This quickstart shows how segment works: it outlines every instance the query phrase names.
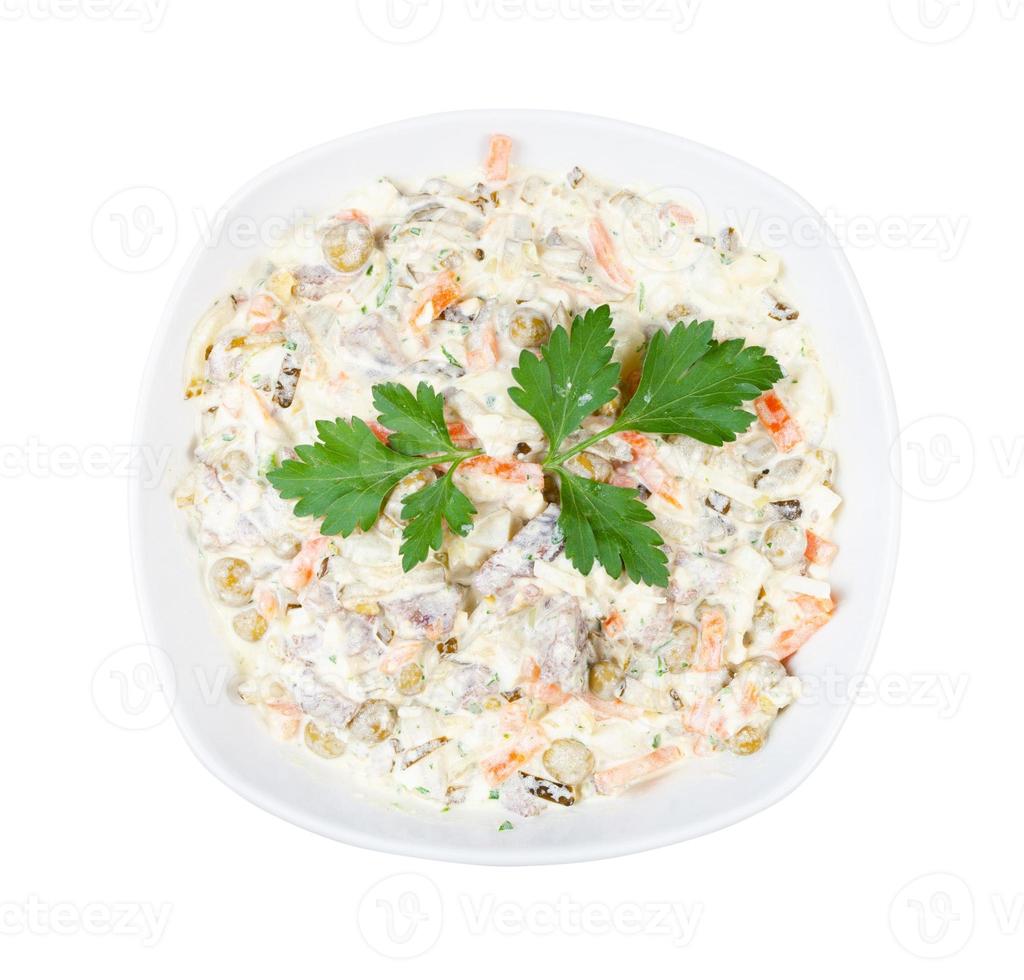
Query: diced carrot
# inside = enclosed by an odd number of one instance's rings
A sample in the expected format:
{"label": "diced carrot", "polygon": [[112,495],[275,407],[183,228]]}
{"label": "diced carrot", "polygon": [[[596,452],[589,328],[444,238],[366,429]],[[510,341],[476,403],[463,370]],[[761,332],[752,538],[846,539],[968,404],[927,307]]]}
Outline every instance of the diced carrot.
{"label": "diced carrot", "polygon": [[461,298],[461,288],[455,272],[451,270],[444,270],[425,290],[410,318],[410,326],[420,337],[425,345],[427,341],[426,328],[450,306]]}
{"label": "diced carrot", "polygon": [[488,153],[485,165],[485,174],[488,180],[493,182],[506,180],[508,177],[510,156],[512,147],[512,139],[506,135],[500,134],[493,134],[490,139]]}
{"label": "diced carrot", "polygon": [[523,670],[519,684],[521,690],[531,698],[549,706],[559,706],[567,702],[571,697],[556,683],[542,683],[540,679],[541,672],[538,664],[531,658],[527,658],[523,666]]}
{"label": "diced carrot", "polygon": [[467,366],[474,371],[482,371],[494,366],[497,362],[499,355],[499,349],[497,335],[492,324],[474,325],[466,339]]}
{"label": "diced carrot", "polygon": [[298,553],[281,573],[280,580],[285,587],[297,593],[301,592],[311,582],[318,567],[326,556],[329,545],[328,538],[321,536],[315,536],[305,541]]}
{"label": "diced carrot", "polygon": [[712,717],[713,697],[702,697],[696,701],[688,708],[684,709],[682,716],[682,722],[685,729],[692,733],[706,735],[712,730]]}
{"label": "diced carrot", "polygon": [[696,219],[692,212],[686,207],[673,203],[667,203],[662,209],[675,223],[686,226],[693,225]]}
{"label": "diced carrot", "polygon": [[754,405],[757,416],[768,432],[779,451],[788,452],[802,440],[802,433],[778,395],[772,390],[756,399]]}
{"label": "diced carrot", "polygon": [[572,697],[556,683],[538,683],[528,686],[527,693],[534,699],[551,707],[556,707],[566,703]]}
{"label": "diced carrot", "polygon": [[739,699],[741,715],[745,718],[751,717],[760,705],[761,692],[757,684],[752,681],[748,681],[742,688]]}
{"label": "diced carrot", "polygon": [[629,288],[633,287],[633,279],[620,261],[616,253],[614,244],[604,224],[598,217],[590,223],[589,230],[590,241],[598,264],[612,282],[618,285]]}
{"label": "diced carrot", "polygon": [[813,564],[828,565],[833,561],[838,551],[838,547],[831,542],[818,536],[812,531],[808,530],[806,534],[807,544],[805,551],[805,557]]}
{"label": "diced carrot", "polygon": [[678,483],[656,459],[657,445],[644,434],[628,430],[620,433],[620,437],[629,445],[632,453],[634,469],[645,486],[653,493],[657,494],[678,509],[682,509],[682,505],[677,498]]}
{"label": "diced carrot", "polygon": [[486,782],[493,787],[499,785],[532,758],[548,741],[537,728],[525,728],[514,737],[508,745],[481,761],[480,765]]}
{"label": "diced carrot", "polygon": [[447,429],[450,437],[455,444],[461,448],[474,444],[476,442],[476,438],[474,434],[464,422],[459,421],[447,423]]}
{"label": "diced carrot", "polygon": [[832,598],[817,598],[806,595],[798,595],[793,600],[799,607],[804,615],[809,617],[816,616],[825,616],[830,617],[836,608],[836,604]]}
{"label": "diced carrot", "polygon": [[465,460],[460,466],[460,473],[465,474],[477,473],[494,477],[512,483],[530,485],[540,489],[543,485],[543,468],[538,464],[513,459],[482,455]]}
{"label": "diced carrot", "polygon": [[674,746],[665,746],[641,757],[599,772],[594,775],[595,786],[598,792],[605,795],[618,791],[678,761],[682,753]]}
{"label": "diced carrot", "polygon": [[282,309],[276,297],[268,292],[258,292],[250,302],[247,318],[249,328],[253,334],[264,334],[277,329],[281,326]]}
{"label": "diced carrot", "polygon": [[695,669],[705,671],[719,670],[723,667],[724,643],[727,631],[727,622],[725,612],[717,607],[706,607],[701,616],[698,648]]}
{"label": "diced carrot", "polygon": [[268,622],[275,618],[280,610],[280,605],[276,594],[273,589],[265,585],[259,585],[254,589],[253,598],[256,609]]}
{"label": "diced carrot", "polygon": [[500,721],[503,731],[512,732],[518,732],[525,728],[529,720],[530,705],[527,699],[520,698],[515,701],[505,703],[500,710]]}
{"label": "diced carrot", "polygon": [[644,485],[653,492],[677,509],[682,509],[682,505],[677,496],[678,490],[678,482],[672,477],[658,461],[651,459],[641,459],[634,464],[635,469]]}
{"label": "diced carrot", "polygon": [[297,704],[287,699],[279,698],[264,702],[269,714],[265,716],[268,725],[273,733],[282,740],[288,741],[296,737],[298,733],[303,712]]}
{"label": "diced carrot", "polygon": [[388,445],[388,440],[392,430],[387,429],[375,420],[370,420],[366,423],[378,440],[385,445]]}
{"label": "diced carrot", "polygon": [[624,621],[620,612],[616,610],[602,620],[602,628],[604,635],[610,638],[614,638],[622,633],[624,629]]}
{"label": "diced carrot", "polygon": [[832,599],[819,599],[801,595],[794,600],[800,608],[801,616],[796,626],[792,629],[783,631],[773,647],[783,661],[794,654],[823,626],[829,622],[836,606]]}
{"label": "diced carrot", "polygon": [[608,481],[610,485],[626,488],[637,488],[639,484],[637,479],[630,475],[617,465],[613,464],[613,475]]}
{"label": "diced carrot", "polygon": [[393,641],[381,658],[378,663],[380,672],[386,675],[391,675],[397,672],[406,664],[415,659],[422,649],[422,643],[418,641]]}
{"label": "diced carrot", "polygon": [[[239,391],[247,396],[268,422],[272,422],[279,425],[276,421],[260,390],[253,388],[246,379],[242,378],[238,379]],[[225,398],[225,407],[227,408],[227,401]],[[227,409],[233,414],[235,414],[231,409]]]}
{"label": "diced carrot", "polygon": [[619,433],[619,438],[629,446],[632,454],[633,460],[636,461],[641,458],[649,458],[653,457],[656,451],[656,447],[653,441],[648,437],[642,433],[631,430],[627,430]]}
{"label": "diced carrot", "polygon": [[597,715],[603,718],[619,718],[631,720],[641,717],[643,710],[637,706],[618,700],[603,700],[590,693],[586,692],[578,697],[585,704]]}
{"label": "diced carrot", "polygon": [[334,220],[341,222],[344,221],[356,221],[368,227],[371,227],[371,220],[365,212],[357,209],[346,209],[337,213],[333,216]]}

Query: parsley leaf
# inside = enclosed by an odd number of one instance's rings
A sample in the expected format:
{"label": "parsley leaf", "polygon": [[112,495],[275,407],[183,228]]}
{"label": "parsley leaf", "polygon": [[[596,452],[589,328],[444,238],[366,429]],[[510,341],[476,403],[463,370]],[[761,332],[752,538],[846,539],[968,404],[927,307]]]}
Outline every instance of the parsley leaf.
{"label": "parsley leaf", "polygon": [[284,499],[299,499],[293,510],[297,516],[322,516],[321,534],[349,536],[357,527],[365,531],[372,529],[388,496],[404,477],[440,463],[452,463],[445,475],[403,498],[402,518],[407,521],[400,550],[405,572],[426,559],[431,550],[441,547],[444,524],[461,537],[468,533],[475,510],[468,498],[455,487],[451,477],[460,462],[480,453],[478,449],[461,450],[454,446],[445,423],[443,398],[422,381],[415,393],[398,384],[381,384],[373,387],[374,404],[380,413],[380,424],[392,431],[385,445],[362,419],[317,421],[318,442],[296,447],[297,460],[289,460],[266,475]]}
{"label": "parsley leaf", "polygon": [[454,484],[452,478],[456,467],[451,467],[444,476],[404,498],[401,519],[409,521],[404,530],[401,548],[403,571],[407,571],[426,559],[430,551],[439,549],[443,540],[442,519],[452,532],[460,536],[466,536],[472,525],[472,516],[477,512],[470,500]]}
{"label": "parsley leaf", "polygon": [[565,536],[565,554],[583,575],[589,574],[596,558],[613,578],[618,578],[624,569],[631,580],[664,587],[668,584],[667,557],[661,549],[662,539],[649,524],[655,518],[639,499],[636,490],[600,483],[574,474],[562,467],[557,467],[561,493],[561,510],[559,524]]}
{"label": "parsley leaf", "polygon": [[380,442],[364,421],[355,417],[349,422],[339,418],[332,422],[321,420],[316,423],[319,439],[315,444],[296,446],[297,460],[287,460],[278,468],[269,472],[266,477],[285,499],[299,498],[293,512],[298,516],[324,516],[321,533],[349,535],[358,527],[364,530],[371,529],[377,519],[386,496],[402,478],[423,468],[429,462],[421,457],[404,456]]}
{"label": "parsley leaf", "polygon": [[450,438],[444,416],[444,400],[428,383],[420,382],[415,394],[404,386],[394,383],[380,384],[373,386],[373,402],[379,413],[379,423],[392,431],[388,440],[391,446],[400,453],[410,455],[451,452],[455,447]]}
{"label": "parsley leaf", "polygon": [[[651,513],[632,489],[603,484],[571,473],[564,463],[612,434],[625,431],[685,435],[718,447],[748,428],[755,418],[741,406],[772,386],[783,375],[777,362],[760,347],[745,347],[741,339],[715,342],[712,322],[677,323],[670,332],[655,332],[647,346],[637,390],[613,424],[562,450],[562,444],[593,414],[615,397],[621,369],[613,360],[611,313],[607,304],[575,318],[570,331],[559,325],[537,355],[525,350],[512,374],[519,387],[509,388],[510,398],[539,423],[549,442],[544,468],[558,476],[561,490],[560,528],[565,537],[567,557],[585,575],[597,560],[616,579],[624,572],[634,581],[663,586],[668,582],[667,559]],[[459,463],[482,452],[478,449],[459,449],[453,443],[445,422],[443,397],[422,381],[415,392],[395,383],[374,385],[373,398],[382,425],[392,432],[385,446],[362,419],[317,421],[318,442],[296,448],[297,460],[289,460],[266,475],[283,497],[297,500],[296,516],[323,516],[322,534],[347,534],[372,528],[389,494],[405,476],[442,463],[450,463],[447,473],[403,499],[402,518],[407,522],[400,551],[406,572],[442,545],[445,524],[452,533],[466,535],[476,512],[471,501],[454,485],[453,474]]]}
{"label": "parsley leaf", "polygon": [[634,430],[647,433],[685,434],[707,444],[718,446],[733,440],[750,426],[756,416],[740,408],[744,401],[754,399],[783,376],[778,363],[760,347],[745,347],[741,338],[716,343],[712,338],[713,321],[694,322],[687,326],[678,322],[669,334],[660,330],[652,336],[645,355],[641,377],[636,391],[614,425],[614,431]]}
{"label": "parsley leaf", "polygon": [[574,318],[571,334],[561,325],[554,330],[547,344],[541,347],[540,356],[524,350],[511,374],[520,387],[508,389],[511,399],[539,423],[549,442],[549,459],[556,453],[565,438],[577,429],[583,420],[615,397],[620,371],[618,363],[610,363],[613,352],[610,342],[613,336],[609,306],[605,305]]}

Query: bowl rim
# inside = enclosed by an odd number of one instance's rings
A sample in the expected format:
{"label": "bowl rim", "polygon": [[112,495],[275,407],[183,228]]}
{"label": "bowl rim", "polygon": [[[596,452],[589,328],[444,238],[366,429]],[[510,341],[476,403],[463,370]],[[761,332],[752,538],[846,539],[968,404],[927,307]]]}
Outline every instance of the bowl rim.
{"label": "bowl rim", "polygon": [[[454,842],[443,845],[410,837],[388,838],[323,819],[258,786],[219,761],[173,699],[168,709],[190,750],[219,781],[262,810],[329,839],[383,853],[476,865],[499,866],[533,866],[607,859],[642,852],[692,839],[729,827],[780,802],[801,784],[825,758],[849,715],[853,702],[851,698],[831,714],[831,721],[818,738],[818,750],[771,785],[763,794],[696,821],[691,818],[683,831],[671,827],[639,837],[604,838],[590,842],[565,844],[558,856],[535,850],[468,847]],[[695,154],[773,185],[795,208],[824,222],[810,203],[782,181],[739,158],[667,131],[599,115],[556,109],[482,109],[477,108],[415,116],[363,129],[314,145],[269,166],[242,184],[224,203],[219,212],[227,214],[251,192],[306,159],[351,142],[444,122],[458,122],[487,134],[497,128],[514,129],[517,120],[541,119],[575,126],[612,127],[626,135],[672,142],[687,154]],[[898,452],[890,460],[893,480],[879,491],[889,525],[884,554],[877,560],[878,588],[856,668],[866,672],[877,648],[888,606],[898,558],[901,516],[900,463]],[[845,252],[835,243],[828,244],[862,330],[862,339],[884,398],[879,408],[889,448],[896,444],[899,428],[895,399],[879,338],[863,295]],[[166,370],[158,355],[174,323],[176,310],[194,272],[209,246],[200,238],[179,270],[152,338],[138,395],[133,431],[133,445],[142,445],[154,382],[159,371]],[[129,531],[134,587],[144,636],[153,649],[159,649],[146,579],[148,558],[141,546],[142,474],[136,473],[128,486]],[[173,666],[167,657],[152,659],[164,690],[173,690]]]}

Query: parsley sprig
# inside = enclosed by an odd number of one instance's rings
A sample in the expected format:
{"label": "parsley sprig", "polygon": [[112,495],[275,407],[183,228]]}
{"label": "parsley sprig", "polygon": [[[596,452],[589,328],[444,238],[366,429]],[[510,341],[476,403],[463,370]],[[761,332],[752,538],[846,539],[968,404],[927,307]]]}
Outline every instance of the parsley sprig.
{"label": "parsley sprig", "polygon": [[[715,447],[736,439],[756,418],[741,406],[775,384],[783,376],[779,364],[760,347],[745,347],[741,339],[719,342],[713,339],[713,321],[678,323],[669,332],[657,331],[646,346],[638,387],[611,425],[579,441],[570,441],[585,420],[620,395],[620,365],[614,361],[612,317],[607,304],[575,318],[570,331],[559,325],[537,354],[524,350],[512,374],[517,386],[508,390],[513,402],[537,421],[549,443],[542,466],[557,478],[561,499],[560,523],[567,556],[581,573],[589,574],[596,560],[616,579],[624,572],[634,581],[663,586],[668,582],[667,559],[651,513],[635,489],[604,484],[579,475],[566,466],[573,457],[616,433],[683,434]],[[400,552],[406,572],[442,546],[444,527],[463,537],[472,528],[473,504],[452,482],[457,465],[483,451],[455,447],[445,422],[443,397],[422,381],[415,392],[394,383],[373,386],[373,399],[380,425],[391,431],[385,445],[362,419],[318,421],[316,444],[295,447],[296,456],[267,475],[283,498],[296,499],[295,515],[323,517],[322,534],[348,534],[373,527],[388,496],[403,478],[425,469],[449,463],[443,475],[404,498],[401,516],[406,523]]]}
{"label": "parsley sprig", "polygon": [[607,305],[574,318],[571,333],[559,325],[537,355],[525,350],[512,374],[519,386],[508,391],[515,403],[535,418],[548,438],[549,448],[542,466],[557,475],[561,493],[560,525],[566,540],[566,555],[583,575],[590,572],[596,559],[616,579],[624,569],[631,579],[653,585],[667,585],[668,573],[662,539],[650,525],[655,518],[634,489],[611,486],[582,477],[566,468],[569,459],[615,434],[628,431],[655,434],[683,434],[716,447],[737,438],[756,418],[740,406],[769,388],[783,376],[779,364],[760,347],[745,347],[741,339],[718,342],[713,339],[713,321],[679,323],[669,332],[657,331],[647,345],[637,389],[612,424],[564,449],[563,443],[588,415],[596,412],[616,396],[620,368],[612,362],[612,319]]}
{"label": "parsley sprig", "polygon": [[442,545],[444,523],[454,533],[464,537],[472,526],[473,504],[451,481],[458,464],[481,453],[480,449],[460,450],[453,444],[444,419],[442,397],[423,381],[415,392],[394,383],[373,386],[373,399],[382,427],[392,430],[385,445],[361,418],[317,421],[317,443],[295,447],[297,460],[288,460],[266,475],[284,499],[299,499],[293,510],[297,516],[323,516],[322,534],[349,536],[357,527],[367,532],[374,526],[389,494],[404,477],[441,464],[450,464],[443,476],[404,497],[401,518],[407,522],[400,551],[405,572],[426,559],[429,553]]}

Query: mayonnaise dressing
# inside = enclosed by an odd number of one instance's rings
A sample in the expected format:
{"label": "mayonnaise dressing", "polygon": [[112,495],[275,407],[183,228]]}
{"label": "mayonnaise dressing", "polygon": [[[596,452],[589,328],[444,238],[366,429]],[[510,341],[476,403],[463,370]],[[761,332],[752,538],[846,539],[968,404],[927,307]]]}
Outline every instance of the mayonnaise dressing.
{"label": "mayonnaise dressing", "polygon": [[[776,716],[800,694],[782,662],[828,620],[834,603],[828,581],[833,519],[841,501],[834,488],[835,456],[827,449],[830,395],[799,313],[786,302],[778,257],[742,246],[731,229],[705,236],[687,207],[608,186],[576,168],[569,176],[509,171],[493,145],[488,173],[400,186],[388,179],[339,199],[337,212],[299,225],[195,327],[185,387],[197,412],[194,466],[176,496],[195,532],[203,574],[238,666],[241,696],[260,712],[275,735],[390,792],[440,807],[500,804],[520,816],[618,791],[645,776],[699,755],[759,750]],[[538,462],[547,448],[540,428],[507,395],[517,358],[578,312],[606,302],[612,307],[616,353],[627,383],[651,334],[682,321],[713,319],[717,340],[739,337],[774,354],[786,374],[748,432],[719,449],[679,436],[613,436],[575,461],[584,475],[640,489],[665,542],[671,573],[667,589],[612,579],[599,565],[585,577],[568,562]],[[446,532],[443,550],[406,574],[400,565],[401,499],[434,474],[412,476],[397,487],[374,528],[345,538],[320,536],[318,520],[296,517],[265,478],[296,446],[316,441],[315,421],[354,416],[373,421],[372,386],[383,381],[430,384],[444,395],[452,437],[483,449],[491,464],[461,466],[455,478],[479,511],[465,538]],[[592,416],[583,431],[596,432],[609,421]]]}

